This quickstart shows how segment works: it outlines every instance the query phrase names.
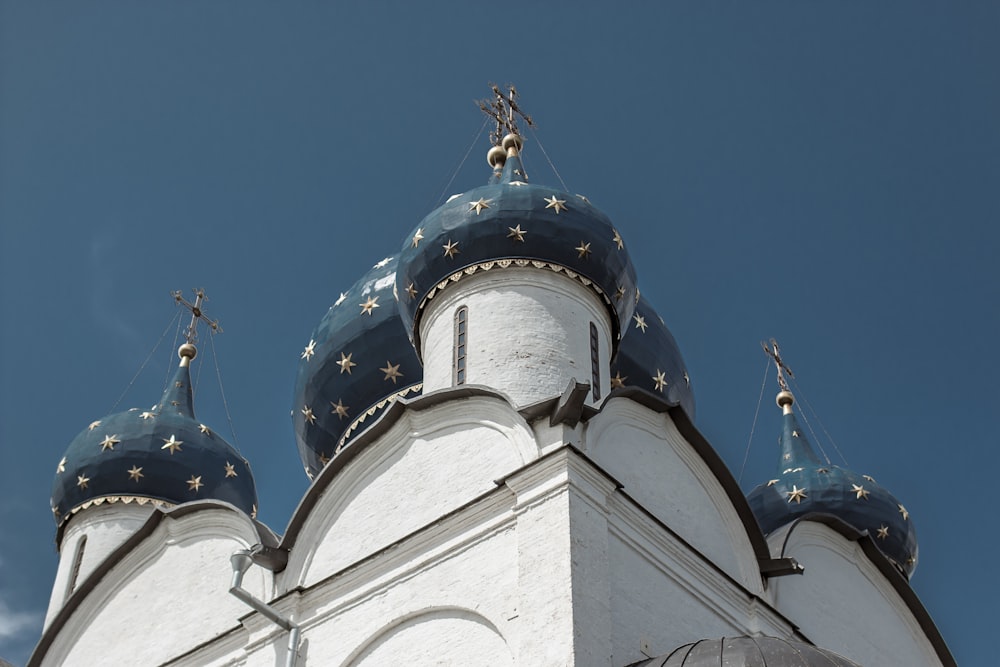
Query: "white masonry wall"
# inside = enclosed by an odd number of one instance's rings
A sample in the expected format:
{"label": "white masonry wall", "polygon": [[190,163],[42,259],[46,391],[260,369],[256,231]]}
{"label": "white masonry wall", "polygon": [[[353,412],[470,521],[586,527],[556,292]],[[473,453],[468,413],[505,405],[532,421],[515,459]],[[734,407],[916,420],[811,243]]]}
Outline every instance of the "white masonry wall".
{"label": "white masonry wall", "polygon": [[[151,504],[140,505],[136,503],[109,503],[89,507],[72,516],[63,534],[60,546],[60,559],[45,621],[46,628],[69,596],[102,561],[140,528],[154,510]],[[73,581],[73,573],[78,560],[80,564]],[[85,536],[87,542],[81,543]]]}
{"label": "white masonry wall", "polygon": [[[591,289],[563,275],[544,268],[495,268],[463,277],[430,300],[420,323],[420,336],[424,369],[424,393],[454,385],[455,312],[462,306],[468,307],[467,384],[485,385],[506,393],[518,407],[563,394],[571,378],[591,384],[590,322],[596,324],[599,340],[599,372],[602,399],[610,391],[610,315],[598,297]],[[588,394],[588,403],[594,403],[592,394]]]}

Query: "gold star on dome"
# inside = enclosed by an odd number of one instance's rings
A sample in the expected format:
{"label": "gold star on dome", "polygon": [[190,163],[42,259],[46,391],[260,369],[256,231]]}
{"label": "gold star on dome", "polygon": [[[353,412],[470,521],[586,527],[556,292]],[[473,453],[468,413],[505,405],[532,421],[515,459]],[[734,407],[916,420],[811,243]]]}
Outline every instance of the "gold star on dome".
{"label": "gold star on dome", "polygon": [[144,476],[142,472],[143,467],[138,467],[134,465],[128,470],[129,480],[137,482]]}
{"label": "gold star on dome", "polygon": [[683,379],[684,379],[687,386],[690,386],[690,377],[686,369],[683,373]]}
{"label": "gold star on dome", "polygon": [[207,435],[211,435],[211,431],[209,427],[208,427],[204,424],[199,423],[199,431],[203,434]]}
{"label": "gold star on dome", "polygon": [[416,290],[414,282],[410,282],[406,289],[406,293],[411,300],[414,299],[417,294],[417,290]]}
{"label": "gold star on dome", "polygon": [[585,243],[581,240],[581,244],[574,249],[578,251],[578,258],[586,259],[592,252],[590,248],[591,243]]}
{"label": "gold star on dome", "polygon": [[449,238],[447,244],[443,245],[444,251],[444,255],[449,258],[453,258],[455,254],[459,254],[458,246],[457,242],[453,243]]}
{"label": "gold star on dome", "polygon": [[793,438],[797,438],[799,437],[799,433],[797,430],[793,430],[791,434],[791,435]]}
{"label": "gold star on dome", "polygon": [[181,388],[183,387],[183,383],[179,381],[178,381],[176,382],[175,383],[175,388]]}
{"label": "gold star on dome", "polygon": [[182,450],[180,445],[184,442],[176,439],[173,433],[169,439],[163,439],[165,444],[160,449],[168,449],[170,454],[173,455],[177,451]]}
{"label": "gold star on dome", "polygon": [[61,473],[65,471],[65,465],[67,461],[66,457],[62,457],[60,461],[57,466],[57,474]]}
{"label": "gold star on dome", "polygon": [[88,489],[88,483],[91,479],[83,475],[78,475],[77,486],[81,489]]}
{"label": "gold star on dome", "polygon": [[312,410],[309,406],[304,406],[301,412],[307,422],[311,425],[315,424],[316,418]]}
{"label": "gold star on dome", "polygon": [[611,385],[612,389],[619,388],[624,388],[625,382],[628,378],[628,376],[621,376],[620,371],[616,372],[616,376],[611,378]]}
{"label": "gold star on dome", "polygon": [[328,464],[331,459],[331,458],[326,455],[325,453],[321,452],[319,457],[320,463],[324,466]]}
{"label": "gold star on dome", "polygon": [[387,367],[378,369],[385,373],[384,381],[392,380],[395,385],[397,382],[397,378],[404,376],[399,370],[400,364],[392,365],[390,361],[387,360]]}
{"label": "gold star on dome", "polygon": [[489,202],[481,197],[478,201],[469,203],[469,212],[475,210],[478,216],[482,210],[489,207]]}
{"label": "gold star on dome", "polygon": [[905,522],[909,517],[909,513],[906,509],[902,504],[898,504],[898,510],[899,512],[902,516]]}
{"label": "gold star on dome", "polygon": [[637,314],[633,316],[635,321],[637,329],[641,329],[643,333],[645,333],[648,325],[647,324],[644,317]]}
{"label": "gold star on dome", "polygon": [[877,537],[883,540],[887,538],[889,534],[889,529],[886,525],[881,525],[877,532]]}
{"label": "gold star on dome", "polygon": [[198,476],[192,475],[191,478],[187,482],[190,491],[197,493],[200,488],[204,485],[201,480],[202,476]]}
{"label": "gold star on dome", "polygon": [[332,408],[331,414],[337,414],[341,420],[344,418],[349,416],[348,409],[349,411],[349,406],[345,406],[340,398],[336,403],[331,403]]}
{"label": "gold star on dome", "polygon": [[519,187],[527,185],[528,184],[524,182],[519,180],[514,180],[509,183],[509,185],[517,187]]}
{"label": "gold star on dome", "polygon": [[257,515],[257,508],[256,504],[252,504],[252,508],[251,515],[250,515],[252,519],[256,519]]}
{"label": "gold star on dome", "polygon": [[852,485],[852,492],[856,493],[856,499],[867,499],[870,494],[871,493],[862,486],[853,484]]}
{"label": "gold star on dome", "polygon": [[377,303],[379,296],[374,297],[370,297],[363,303],[358,305],[361,307],[361,314],[367,314],[371,317],[374,309],[380,307]]}
{"label": "gold star on dome", "polygon": [[91,422],[88,427],[88,431],[92,431],[93,430],[101,424],[101,420],[99,420]]}
{"label": "gold star on dome", "polygon": [[333,307],[338,306],[345,300],[347,296],[346,293],[341,292],[338,298],[335,302]]}
{"label": "gold star on dome", "polygon": [[791,459],[791,454],[787,453],[785,455],[784,453],[783,459],[787,461]]}
{"label": "gold star on dome", "polygon": [[876,483],[875,479],[872,476],[868,475],[862,475],[863,478],[868,481],[874,483]]}
{"label": "gold star on dome", "polygon": [[796,504],[800,504],[802,500],[807,498],[806,489],[798,489],[796,485],[793,485],[793,490],[785,493],[788,497],[787,500],[790,504],[794,500]]}
{"label": "gold star on dome", "polygon": [[665,372],[661,371],[657,368],[657,374],[651,377],[653,378],[655,385],[655,389],[662,392],[663,389],[668,383],[665,377]]}
{"label": "gold star on dome", "polygon": [[417,248],[420,241],[424,239],[423,230],[422,228],[418,228],[414,234],[412,238],[412,247]]}
{"label": "gold star on dome", "polygon": [[520,224],[515,227],[508,227],[509,231],[506,238],[511,238],[519,242],[524,242],[524,234],[526,234],[526,231],[521,229]]}
{"label": "gold star on dome", "polygon": [[625,290],[624,286],[618,286],[615,295],[615,300],[620,301],[624,299],[625,294]]}
{"label": "gold star on dome", "polygon": [[101,446],[103,452],[109,449],[113,451],[114,449],[114,445],[120,443],[117,434],[113,435],[106,435],[104,439],[99,443]]}
{"label": "gold star on dome", "polygon": [[146,411],[144,411],[139,415],[141,419],[146,420],[153,418],[156,416],[154,412]]}
{"label": "gold star on dome", "polygon": [[374,269],[383,268],[389,264],[393,259],[390,257],[385,257],[374,265],[372,268]]}
{"label": "gold star on dome", "polygon": [[351,368],[357,365],[357,364],[351,361],[353,353],[345,355],[342,351],[340,360],[335,362],[340,368],[341,374],[345,372],[351,375]]}
{"label": "gold star on dome", "polygon": [[641,295],[639,288],[637,287],[635,291],[635,302],[638,303],[640,299]]}
{"label": "gold star on dome", "polygon": [[623,240],[616,228],[612,230],[614,234],[612,240],[616,243],[619,250],[623,250]]}
{"label": "gold star on dome", "polygon": [[912,566],[916,563],[916,559],[915,557],[911,555],[906,559],[906,563],[908,566]]}
{"label": "gold star on dome", "polygon": [[546,209],[553,208],[558,215],[562,210],[568,210],[568,207],[565,205],[567,200],[563,200],[557,199],[554,195],[550,198],[543,198],[547,202]]}
{"label": "gold star on dome", "polygon": [[315,353],[315,348],[316,342],[311,338],[309,342],[300,355],[300,359],[311,360],[311,358]]}
{"label": "gold star on dome", "polygon": [[236,474],[235,468],[228,460],[224,466],[225,474],[225,478],[237,477],[237,472]]}
{"label": "gold star on dome", "polygon": [[767,482],[766,486],[769,486],[767,487],[773,486],[781,480],[777,479],[772,479]]}

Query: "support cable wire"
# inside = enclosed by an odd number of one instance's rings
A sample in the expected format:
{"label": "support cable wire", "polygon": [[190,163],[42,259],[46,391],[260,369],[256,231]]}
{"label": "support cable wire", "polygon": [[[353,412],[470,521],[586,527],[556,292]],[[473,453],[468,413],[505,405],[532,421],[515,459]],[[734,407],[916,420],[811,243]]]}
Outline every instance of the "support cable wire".
{"label": "support cable wire", "polygon": [[[793,384],[795,387],[796,396],[801,396],[803,404],[813,414],[824,433],[835,450],[840,457],[846,467],[849,467],[849,463],[837,445],[835,441],[822,422],[818,414],[812,407],[808,400],[797,385],[793,378]],[[825,451],[823,452],[828,464],[832,464]],[[805,419],[804,410],[800,411]],[[809,425],[810,431],[812,431],[812,427]]]}
{"label": "support cable wire", "polygon": [[444,187],[436,201],[435,206],[440,206],[448,190],[451,186],[455,179],[467,160],[473,149],[479,140],[490,119],[485,118],[477,133],[474,137],[461,161],[454,171],[450,179]]}
{"label": "support cable wire", "polygon": [[533,125],[528,125],[533,137],[543,154],[552,170],[562,185],[564,191],[569,192],[569,188],[568,187],[555,167],[547,152],[538,137],[538,134]]}
{"label": "support cable wire", "polygon": [[[171,377],[172,372],[174,369],[168,357],[168,362],[166,365],[166,372],[163,383],[163,386],[161,390],[161,394],[165,392]],[[177,341],[180,335],[181,327],[181,319],[179,316],[176,318],[177,322],[174,338],[172,343],[171,350],[177,350],[178,346]]]}
{"label": "support cable wire", "polygon": [[214,335],[210,335],[209,338],[211,342],[212,354],[223,404],[227,419],[233,439],[233,445],[241,457],[245,458],[240,450],[232,419],[224,391],[219,364],[214,344]]}
{"label": "support cable wire", "polygon": [[117,407],[134,384],[137,379],[144,369],[174,322],[179,319],[179,311],[170,321],[158,340],[148,354],[131,380],[108,412],[107,414],[112,414]]}
{"label": "support cable wire", "polygon": [[746,448],[745,454],[738,478],[738,484],[742,482],[742,479],[748,459],[755,430],[765,389],[771,363],[771,358],[767,356],[767,361],[765,367],[757,405],[752,424]]}

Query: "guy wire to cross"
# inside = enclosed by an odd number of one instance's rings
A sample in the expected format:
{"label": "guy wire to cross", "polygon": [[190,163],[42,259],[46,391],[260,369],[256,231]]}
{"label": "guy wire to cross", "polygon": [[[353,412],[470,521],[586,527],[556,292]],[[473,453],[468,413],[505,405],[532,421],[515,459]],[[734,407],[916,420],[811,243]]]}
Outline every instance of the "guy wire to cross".
{"label": "guy wire to cross", "polygon": [[547,152],[538,137],[538,134],[535,128],[534,124],[530,124],[529,128],[535,141],[538,145],[549,164],[550,167],[560,182],[565,192],[569,192],[569,189],[565,182],[555,167]]}
{"label": "guy wire to cross", "polygon": [[454,171],[450,179],[444,187],[440,195],[436,200],[435,205],[439,206],[444,198],[449,189],[474,148],[478,142],[489,121],[489,118],[485,118],[477,133],[474,137],[461,161]]}
{"label": "guy wire to cross", "polygon": [[170,321],[158,340],[148,354],[131,380],[107,413],[111,415],[131,388],[151,358],[173,324],[180,316],[178,311]]}
{"label": "guy wire to cross", "polygon": [[771,356],[766,356],[767,359],[757,404],[746,448],[745,454],[738,478],[738,484],[741,483],[742,479],[748,459],[755,430],[756,425],[758,418],[771,363]]}
{"label": "guy wire to cross", "polygon": [[[166,365],[166,370],[162,388],[161,389],[161,394],[165,391],[167,387],[174,369],[168,357],[168,362]],[[179,315],[180,311],[177,311],[177,324],[175,329],[175,333],[172,345],[170,350],[177,350],[178,346],[177,341],[179,337],[182,324],[181,319]]]}
{"label": "guy wire to cross", "polygon": [[[824,433],[839,456],[844,463],[844,465],[849,467],[849,463],[826,428],[823,424],[818,414],[813,408],[804,394],[793,379],[793,383],[795,390],[795,394],[801,398],[804,405],[813,415],[816,419]],[[806,421],[808,426],[812,432],[812,429],[805,416],[805,410],[800,411]],[[824,450],[823,454],[828,463],[832,463]],[[814,432],[813,436],[818,438]]]}
{"label": "guy wire to cross", "polygon": [[218,382],[227,419],[233,439],[233,446],[241,456],[243,456],[238,444],[238,440],[235,431],[233,422],[226,398],[222,381],[220,368],[214,344],[214,335],[210,335],[209,338],[211,344],[213,360],[215,367]]}

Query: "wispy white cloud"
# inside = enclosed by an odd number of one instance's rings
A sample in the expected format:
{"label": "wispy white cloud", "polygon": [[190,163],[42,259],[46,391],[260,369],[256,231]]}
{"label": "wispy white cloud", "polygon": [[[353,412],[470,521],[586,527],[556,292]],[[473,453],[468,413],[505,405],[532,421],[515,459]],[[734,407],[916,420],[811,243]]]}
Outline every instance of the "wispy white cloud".
{"label": "wispy white cloud", "polygon": [[30,635],[35,636],[40,632],[43,614],[36,611],[21,611],[10,608],[4,601],[0,599],[0,641],[5,642],[10,639],[23,639],[30,629]]}

